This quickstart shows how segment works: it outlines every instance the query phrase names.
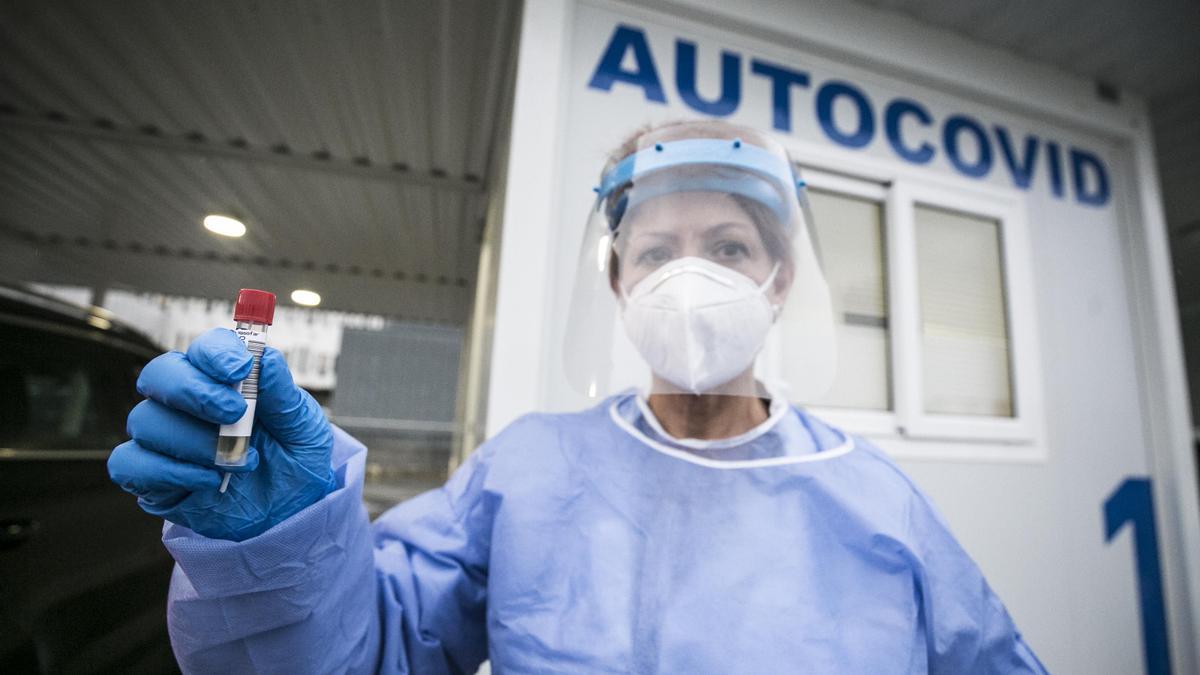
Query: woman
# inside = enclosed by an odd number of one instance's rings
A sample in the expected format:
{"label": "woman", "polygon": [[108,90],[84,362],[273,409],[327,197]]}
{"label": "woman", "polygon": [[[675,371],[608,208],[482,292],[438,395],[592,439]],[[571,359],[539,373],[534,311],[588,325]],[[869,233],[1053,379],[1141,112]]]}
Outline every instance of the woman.
{"label": "woman", "polygon": [[[142,509],[168,519],[163,541],[179,563],[172,581],[169,618],[175,652],[185,670],[304,672],[472,672],[488,657],[495,672],[1044,673],[1003,607],[922,493],[882,453],[793,407],[754,379],[755,360],[773,329],[785,344],[781,367],[792,383],[816,388],[832,374],[832,321],[827,291],[808,233],[801,188],[782,149],[751,130],[705,121],[667,125],[638,135],[618,149],[602,175],[567,328],[567,376],[590,396],[614,387],[623,347],[637,351],[648,367],[646,390],[618,394],[581,413],[525,416],[483,445],[441,488],[400,505],[369,525],[360,499],[366,449],[326,421],[312,398],[294,386],[279,352],[268,350],[262,365],[252,459],[223,496],[211,461],[216,425],[238,419],[245,404],[227,385],[246,377],[251,362],[234,333],[218,329],[199,337],[186,354],[165,354],[146,366],[138,386],[147,399],[129,415],[132,440],[115,449],[109,464],[113,480],[138,496]],[[619,312],[628,343],[612,343],[614,313]]]}

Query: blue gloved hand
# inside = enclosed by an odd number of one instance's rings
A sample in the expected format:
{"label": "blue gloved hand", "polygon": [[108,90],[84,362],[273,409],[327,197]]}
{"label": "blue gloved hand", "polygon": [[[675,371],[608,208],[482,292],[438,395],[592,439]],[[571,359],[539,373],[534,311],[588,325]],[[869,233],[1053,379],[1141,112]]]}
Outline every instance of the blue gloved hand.
{"label": "blue gloved hand", "polygon": [[142,509],[208,537],[240,541],[256,536],[328,494],[336,486],[329,460],[333,443],[332,429],[315,399],[294,384],[282,354],[268,346],[262,357],[256,413],[246,466],[230,469],[234,474],[224,495],[218,491],[225,467],[215,467],[213,463],[219,425],[238,421],[247,405],[232,386],[249,375],[253,359],[235,332],[218,328],[202,334],[190,345],[186,355],[176,352],[163,354],[148,363],[138,379],[137,390],[148,399],[138,404],[129,415],[127,429],[133,439],[115,448],[107,463],[111,480],[136,496]]}

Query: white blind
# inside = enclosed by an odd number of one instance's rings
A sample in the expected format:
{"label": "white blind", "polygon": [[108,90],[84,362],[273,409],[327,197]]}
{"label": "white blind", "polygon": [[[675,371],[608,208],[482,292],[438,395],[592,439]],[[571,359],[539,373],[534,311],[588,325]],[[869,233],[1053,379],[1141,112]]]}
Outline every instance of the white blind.
{"label": "white blind", "polygon": [[1004,291],[999,222],[990,219],[918,205],[914,213],[917,237],[919,289],[921,320],[924,411],[935,414],[1013,416],[1008,331]]}
{"label": "white blind", "polygon": [[821,251],[823,267],[829,286],[836,314],[838,342],[838,366],[836,379],[829,392],[819,400],[806,402],[823,406],[878,410],[891,409],[885,253],[883,243],[883,209],[880,202],[812,189],[809,193],[817,237]]}

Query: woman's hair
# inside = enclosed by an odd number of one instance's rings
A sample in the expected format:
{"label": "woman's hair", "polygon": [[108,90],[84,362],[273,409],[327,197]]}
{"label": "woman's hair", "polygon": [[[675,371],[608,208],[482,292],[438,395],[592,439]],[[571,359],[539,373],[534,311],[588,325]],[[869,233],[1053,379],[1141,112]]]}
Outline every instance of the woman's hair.
{"label": "woman's hair", "polygon": [[[760,132],[751,128],[714,120],[677,120],[664,123],[644,125],[630,134],[610,152],[601,175],[602,177],[625,158],[648,146],[640,143],[650,133],[655,143],[698,138],[739,139],[748,144],[763,147],[769,147],[769,140]],[[737,204],[751,218],[766,249],[772,260],[789,270],[794,264],[790,235],[786,230],[787,224],[781,223],[771,210],[759,202],[737,194],[730,194]],[[619,273],[619,260],[615,246],[609,255],[608,270],[610,285],[616,290]],[[623,198],[630,186],[623,186],[608,197],[609,202],[613,203]],[[620,237],[619,229],[614,235]]]}

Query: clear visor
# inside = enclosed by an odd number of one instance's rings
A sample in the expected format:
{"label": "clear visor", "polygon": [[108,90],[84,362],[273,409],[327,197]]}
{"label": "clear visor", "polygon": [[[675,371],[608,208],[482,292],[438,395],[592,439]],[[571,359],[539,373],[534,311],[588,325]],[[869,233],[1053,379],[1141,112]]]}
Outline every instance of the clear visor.
{"label": "clear visor", "polygon": [[797,401],[816,399],[828,389],[837,367],[831,299],[814,245],[802,188],[782,147],[750,131],[738,137],[679,138],[680,130],[669,127],[639,138],[634,152],[605,170],[583,239],[564,346],[564,365],[572,386],[594,400],[634,387],[648,394],[706,395],[766,397],[767,387]]}

